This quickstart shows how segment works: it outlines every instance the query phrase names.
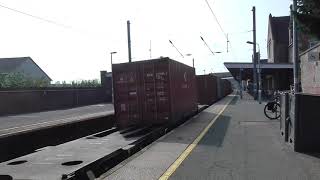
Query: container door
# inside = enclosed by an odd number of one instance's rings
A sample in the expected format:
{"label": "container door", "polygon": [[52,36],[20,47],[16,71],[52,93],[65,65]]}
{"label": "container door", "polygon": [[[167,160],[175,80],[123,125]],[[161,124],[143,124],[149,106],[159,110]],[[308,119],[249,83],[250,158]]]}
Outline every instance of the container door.
{"label": "container door", "polygon": [[140,103],[139,102],[138,93],[139,81],[137,72],[135,68],[126,68],[126,71],[118,72],[114,73],[115,97],[115,107],[117,123],[120,127],[126,127],[139,124],[141,119],[141,116],[139,112]]}
{"label": "container door", "polygon": [[157,111],[156,96],[155,77],[154,68],[154,64],[152,63],[146,63],[145,65],[144,63],[142,67],[143,71],[143,79],[144,101],[143,116],[143,120],[145,124],[153,124],[153,123],[157,118]]}
{"label": "container door", "polygon": [[156,123],[161,124],[166,123],[169,121],[170,117],[170,111],[171,105],[169,97],[170,93],[169,74],[169,69],[168,62],[164,61],[166,62],[161,62],[157,63],[155,76],[156,80],[156,91],[157,111],[157,119]]}

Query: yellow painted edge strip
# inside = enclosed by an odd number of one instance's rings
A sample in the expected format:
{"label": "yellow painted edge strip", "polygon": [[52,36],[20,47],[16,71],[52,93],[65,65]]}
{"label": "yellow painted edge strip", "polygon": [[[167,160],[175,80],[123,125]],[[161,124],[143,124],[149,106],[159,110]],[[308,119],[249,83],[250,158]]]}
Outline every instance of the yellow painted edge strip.
{"label": "yellow painted edge strip", "polygon": [[226,108],[234,98],[236,96],[232,95],[228,95],[230,96],[234,96],[229,101],[211,121],[206,127],[198,136],[182,153],[176,160],[166,171],[159,179],[160,180],[167,180],[176,170],[181,164],[188,156],[193,150],[204,136],[208,131],[214,123],[220,116],[224,111]]}

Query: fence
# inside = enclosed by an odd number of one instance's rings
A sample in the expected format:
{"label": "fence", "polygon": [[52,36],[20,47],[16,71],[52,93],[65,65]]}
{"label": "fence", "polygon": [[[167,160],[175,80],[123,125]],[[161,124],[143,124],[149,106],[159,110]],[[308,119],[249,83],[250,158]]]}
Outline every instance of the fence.
{"label": "fence", "polygon": [[55,88],[33,89],[0,89],[0,115],[15,114],[36,112],[43,111],[61,109],[94,104],[109,102],[111,102],[111,92],[107,89],[102,87],[92,88]]}

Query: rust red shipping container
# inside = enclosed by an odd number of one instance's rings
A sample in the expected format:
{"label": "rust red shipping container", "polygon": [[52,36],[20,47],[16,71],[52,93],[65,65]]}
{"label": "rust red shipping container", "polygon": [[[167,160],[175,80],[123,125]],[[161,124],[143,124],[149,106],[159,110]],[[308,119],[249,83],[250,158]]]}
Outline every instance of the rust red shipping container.
{"label": "rust red shipping container", "polygon": [[216,76],[209,74],[207,75],[197,75],[196,78],[197,87],[198,95],[198,100],[199,104],[206,105],[210,105],[216,101],[218,100],[217,84],[218,79]]}
{"label": "rust red shipping container", "polygon": [[170,123],[174,124],[197,110],[197,99],[195,73],[195,69],[191,67],[170,59],[168,58],[160,58],[151,60],[128,63],[114,64],[113,67],[113,76],[114,98],[115,114],[118,127],[123,128],[139,125],[145,126],[150,125],[158,125]]}

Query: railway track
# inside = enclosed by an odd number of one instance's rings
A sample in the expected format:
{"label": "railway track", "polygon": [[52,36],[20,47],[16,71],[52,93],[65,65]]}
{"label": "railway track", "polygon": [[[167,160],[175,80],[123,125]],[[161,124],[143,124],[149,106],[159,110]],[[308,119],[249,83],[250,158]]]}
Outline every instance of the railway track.
{"label": "railway track", "polygon": [[[99,176],[122,161],[154,141],[187,120],[188,118],[174,125],[166,126],[132,127],[126,129],[120,130],[113,128],[106,130],[68,142],[54,146],[49,146],[39,149],[32,153],[4,162],[0,163],[0,177],[11,179],[79,179],[91,179]],[[202,106],[199,111],[201,111],[208,106]]]}

